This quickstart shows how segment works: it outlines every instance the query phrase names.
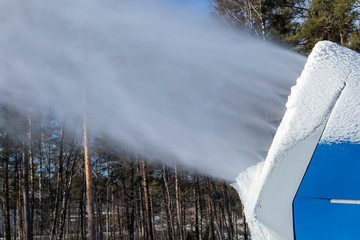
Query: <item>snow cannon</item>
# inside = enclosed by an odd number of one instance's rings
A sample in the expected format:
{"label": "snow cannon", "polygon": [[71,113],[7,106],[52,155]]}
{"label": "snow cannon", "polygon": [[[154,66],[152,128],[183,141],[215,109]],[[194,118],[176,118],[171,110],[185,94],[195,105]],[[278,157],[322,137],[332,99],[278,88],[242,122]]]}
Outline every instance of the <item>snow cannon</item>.
{"label": "snow cannon", "polygon": [[245,206],[245,211],[252,236],[254,240],[280,240],[359,239],[360,231],[360,54],[328,41],[324,41],[317,44],[310,55],[301,75],[292,89],[286,105],[287,109],[264,162],[250,168],[245,172],[241,173],[237,179],[238,189]]}

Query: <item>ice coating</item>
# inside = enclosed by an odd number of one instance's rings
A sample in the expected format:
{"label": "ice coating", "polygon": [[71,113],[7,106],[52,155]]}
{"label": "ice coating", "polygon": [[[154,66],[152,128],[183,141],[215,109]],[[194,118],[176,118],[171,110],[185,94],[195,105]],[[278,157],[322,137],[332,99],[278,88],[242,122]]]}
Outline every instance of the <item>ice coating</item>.
{"label": "ice coating", "polygon": [[320,138],[325,142],[341,142],[346,141],[354,143],[359,142],[360,134],[359,120],[360,116],[359,74],[360,60],[359,54],[331,42],[324,41],[318,43],[313,50],[296,85],[292,89],[286,106],[287,110],[275,136],[265,162],[252,167],[238,176],[237,183],[240,194],[244,202],[247,218],[253,239],[293,239],[292,216],[292,201],[316,146]]}

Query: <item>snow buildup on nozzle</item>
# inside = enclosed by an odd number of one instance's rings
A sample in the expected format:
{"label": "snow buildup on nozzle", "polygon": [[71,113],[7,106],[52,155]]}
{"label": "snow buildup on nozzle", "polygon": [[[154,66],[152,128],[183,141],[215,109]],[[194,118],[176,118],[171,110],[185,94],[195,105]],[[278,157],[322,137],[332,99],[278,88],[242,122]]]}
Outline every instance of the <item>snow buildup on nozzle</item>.
{"label": "snow buildup on nozzle", "polygon": [[249,168],[237,177],[237,188],[244,203],[247,218],[253,239],[258,240],[264,240],[293,239],[292,202],[316,146],[321,138],[321,143],[360,142],[360,113],[359,109],[360,103],[360,54],[330,42],[324,41],[317,44],[310,55],[301,75],[292,89],[286,105],[287,110],[277,131],[265,161]]}
{"label": "snow buildup on nozzle", "polygon": [[83,110],[81,94],[85,85],[88,98],[88,119],[92,135],[103,134],[117,141],[121,146],[157,159],[174,160],[212,175],[234,181],[239,172],[262,160],[271,143],[277,125],[284,112],[286,97],[305,63],[305,58],[282,48],[242,36],[225,28],[211,18],[160,1],[72,0],[57,1],[52,0],[7,1],[0,0],[0,27],[2,31],[0,38],[0,69],[2,76],[0,80],[0,89],[9,93],[0,95],[1,102],[7,101],[20,108],[26,108],[30,102],[35,107],[49,108],[66,119],[81,119]]}

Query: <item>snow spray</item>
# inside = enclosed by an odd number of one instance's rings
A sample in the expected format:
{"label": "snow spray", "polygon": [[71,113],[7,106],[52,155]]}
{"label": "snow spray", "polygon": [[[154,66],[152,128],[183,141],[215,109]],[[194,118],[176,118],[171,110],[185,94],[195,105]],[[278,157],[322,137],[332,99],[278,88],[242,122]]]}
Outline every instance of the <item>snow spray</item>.
{"label": "snow spray", "polygon": [[12,1],[0,0],[0,27],[2,31],[0,38],[1,101],[9,101],[20,109],[30,103],[34,106],[50,108],[58,114],[67,118],[80,119],[82,114],[81,92],[85,85],[87,91],[89,124],[93,134],[105,134],[132,151],[139,151],[155,159],[164,159],[178,162],[212,175],[233,181],[239,172],[262,160],[270,145],[278,123],[284,112],[286,99],[305,62],[305,58],[275,45],[243,36],[225,27],[208,16],[155,1],[127,1],[67,0],[59,2],[51,0]]}

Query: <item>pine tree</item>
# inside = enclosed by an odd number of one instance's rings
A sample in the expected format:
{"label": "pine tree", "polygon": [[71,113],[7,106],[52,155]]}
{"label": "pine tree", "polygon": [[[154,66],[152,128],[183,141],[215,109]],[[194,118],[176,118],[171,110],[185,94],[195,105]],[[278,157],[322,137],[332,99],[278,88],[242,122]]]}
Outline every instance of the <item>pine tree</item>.
{"label": "pine tree", "polygon": [[[87,119],[86,110],[84,111],[83,120],[83,127],[84,149],[84,162],[85,168],[86,190],[87,207],[88,223],[88,239],[91,240],[95,240],[97,239],[96,232],[95,215],[94,202],[93,190],[92,171],[91,163],[89,135],[88,132],[88,126]],[[83,95],[84,106],[86,107],[86,94],[85,89]]]}
{"label": "pine tree", "polygon": [[214,10],[214,14],[224,20],[229,25],[240,29],[249,34],[264,40],[269,39],[275,39],[284,41],[288,41],[289,36],[298,29],[299,26],[298,19],[303,17],[307,12],[305,0],[213,0]]}
{"label": "pine tree", "polygon": [[356,49],[360,45],[354,41],[358,41],[359,38],[358,29],[353,25],[359,13],[353,9],[357,1],[355,0],[313,0],[309,9],[308,16],[302,25],[301,30],[296,33],[293,38],[297,41],[300,47],[305,53],[309,53],[317,42],[323,40],[327,40],[346,46],[351,46],[351,41],[355,42],[352,47]]}
{"label": "pine tree", "polygon": [[289,38],[293,33],[297,31],[300,26],[299,20],[304,18],[308,11],[305,0],[262,0],[261,7],[261,13],[265,23],[266,32],[267,38],[271,39],[275,39],[287,42],[291,42]]}

